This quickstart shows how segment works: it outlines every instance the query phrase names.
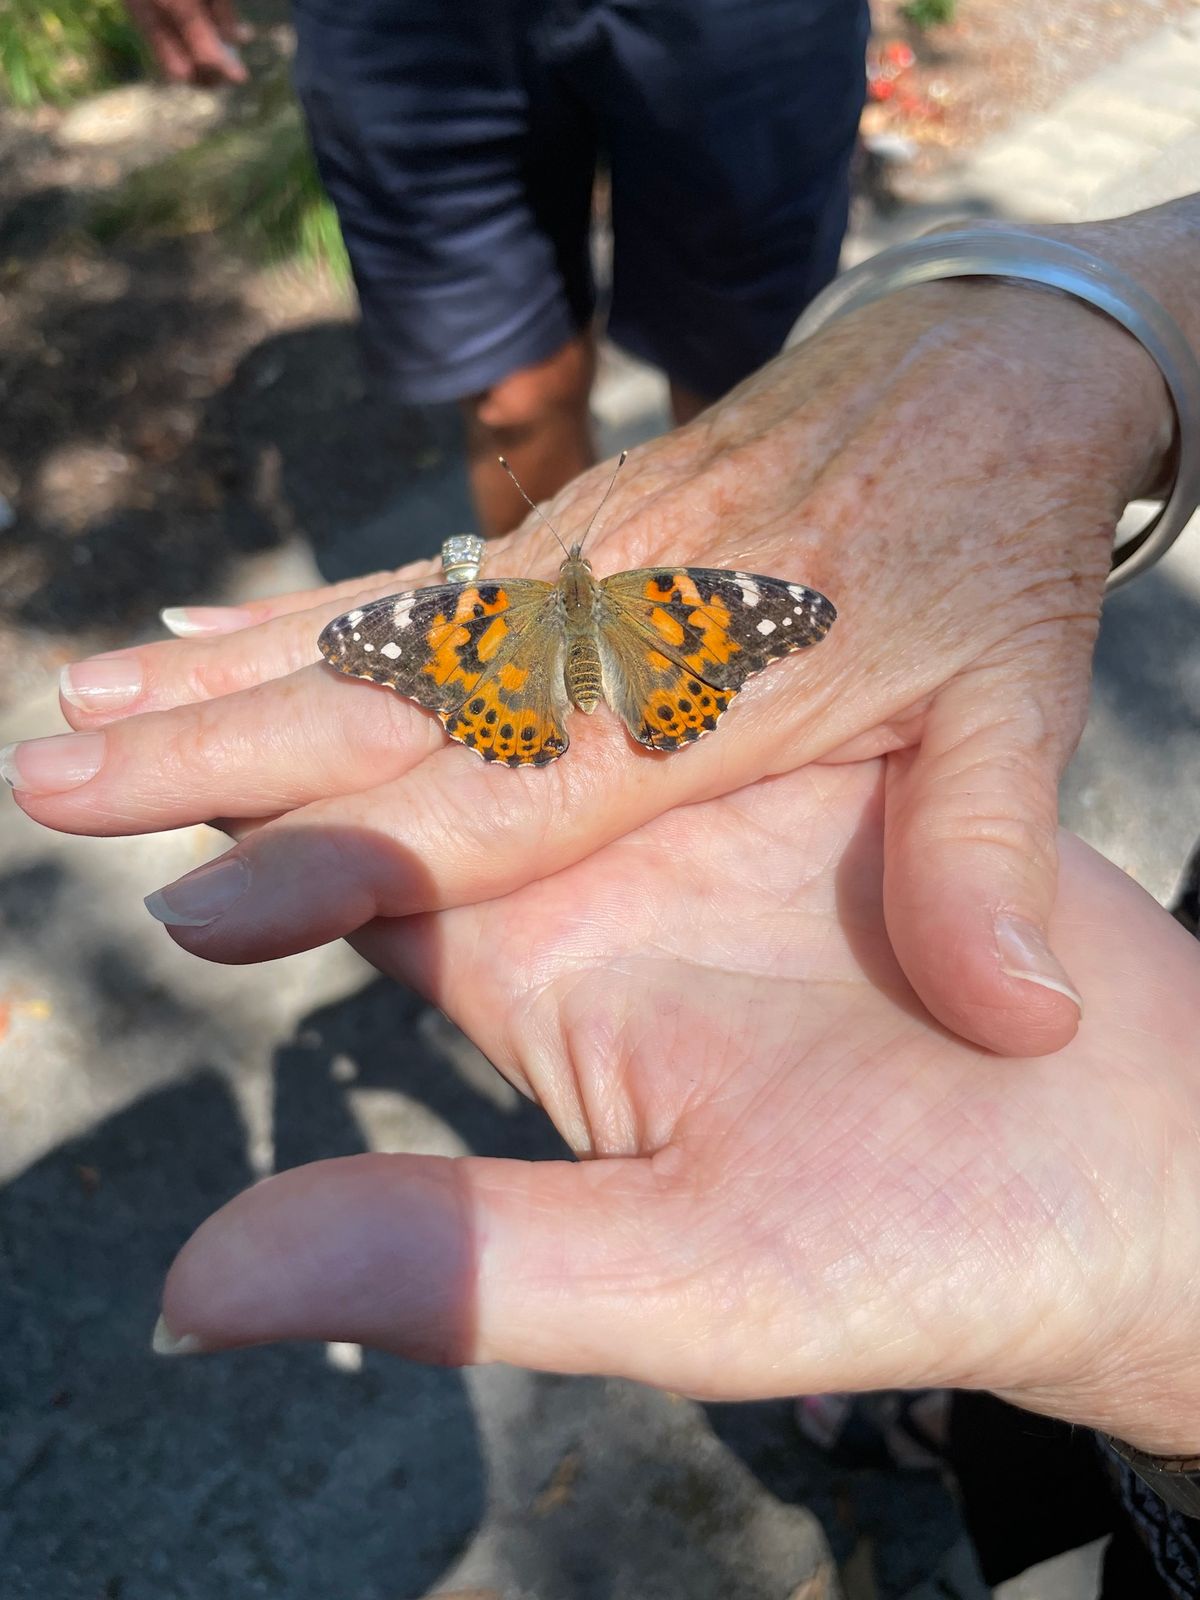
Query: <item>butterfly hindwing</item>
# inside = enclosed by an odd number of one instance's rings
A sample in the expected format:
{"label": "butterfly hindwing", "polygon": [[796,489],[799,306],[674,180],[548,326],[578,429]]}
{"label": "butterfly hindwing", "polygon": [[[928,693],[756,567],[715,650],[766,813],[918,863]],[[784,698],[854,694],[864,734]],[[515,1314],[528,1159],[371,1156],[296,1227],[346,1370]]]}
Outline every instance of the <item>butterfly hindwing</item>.
{"label": "butterfly hindwing", "polygon": [[652,748],[675,749],[711,730],[747,679],[775,659],[819,642],[835,620],[836,610],[824,596],[804,586],[757,575],[713,569],[662,569],[625,571],[603,581],[599,626],[607,696],[636,739]]}
{"label": "butterfly hindwing", "polygon": [[318,644],[326,660],[345,674],[384,684],[438,714],[451,737],[478,751],[485,760],[502,760],[511,765],[539,765],[553,759],[568,746],[563,725],[567,708],[562,681],[561,607],[555,586],[532,580],[436,585],[391,596],[336,617],[322,632]]}

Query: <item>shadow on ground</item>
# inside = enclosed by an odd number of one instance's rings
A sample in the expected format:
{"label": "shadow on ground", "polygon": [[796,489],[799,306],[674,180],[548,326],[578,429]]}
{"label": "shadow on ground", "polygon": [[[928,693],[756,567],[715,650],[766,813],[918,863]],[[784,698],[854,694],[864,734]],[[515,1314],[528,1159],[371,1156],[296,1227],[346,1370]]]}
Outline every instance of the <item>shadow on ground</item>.
{"label": "shadow on ground", "polygon": [[[0,1537],[6,1596],[55,1596],[57,1600],[147,1600],[168,1593],[183,1600],[227,1593],[320,1600],[337,1593],[382,1600],[424,1592],[469,1541],[481,1516],[486,1491],[471,1402],[459,1374],[366,1355],[359,1371],[336,1369],[320,1347],[276,1348],[207,1360],[162,1362],[149,1353],[148,1337],[163,1276],[177,1248],[206,1215],[254,1178],[245,1160],[245,1132],[225,1081],[199,1064],[191,1079],[146,1098],[38,1163],[0,1195],[0,1239],[7,1281],[0,1406],[7,1420],[0,1452]],[[336,1096],[317,1097],[320,1113],[333,1112],[335,1149],[361,1148],[337,1114]],[[284,1103],[300,1072],[295,1060],[280,1067]]]}

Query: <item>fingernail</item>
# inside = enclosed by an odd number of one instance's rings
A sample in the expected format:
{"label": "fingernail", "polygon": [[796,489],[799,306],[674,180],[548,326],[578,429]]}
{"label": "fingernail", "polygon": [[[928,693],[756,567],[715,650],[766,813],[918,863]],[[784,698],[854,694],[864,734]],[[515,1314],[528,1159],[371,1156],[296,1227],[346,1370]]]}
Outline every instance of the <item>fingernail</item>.
{"label": "fingernail", "polygon": [[151,915],[166,926],[206,927],[216,921],[240,899],[248,888],[250,875],[248,863],[241,855],[232,852],[207,864],[185,877],[146,897],[145,904]]}
{"label": "fingernail", "polygon": [[164,1317],[160,1314],[155,1325],[152,1336],[152,1352],[160,1356],[180,1356],[199,1352],[202,1348],[199,1340],[193,1335],[188,1334],[176,1335],[171,1332]]}
{"label": "fingernail", "polygon": [[87,711],[115,710],[127,705],[140,695],[143,684],[142,672],[137,662],[129,658],[98,658],[62,667],[60,675],[60,692],[63,698],[76,708]]}
{"label": "fingernail", "polygon": [[1002,970],[1007,976],[1032,983],[1065,996],[1082,1011],[1084,1002],[1042,934],[1033,924],[1024,919],[1003,914],[995,920],[995,932]]}
{"label": "fingernail", "polygon": [[166,628],[178,637],[191,637],[199,635],[218,635],[238,630],[249,625],[254,620],[247,610],[237,607],[168,607],[160,611],[160,619]]}
{"label": "fingernail", "polygon": [[103,763],[105,748],[105,735],[101,733],[57,735],[8,745],[0,750],[0,775],[12,787],[26,793],[51,794],[65,792],[83,785],[95,776]]}

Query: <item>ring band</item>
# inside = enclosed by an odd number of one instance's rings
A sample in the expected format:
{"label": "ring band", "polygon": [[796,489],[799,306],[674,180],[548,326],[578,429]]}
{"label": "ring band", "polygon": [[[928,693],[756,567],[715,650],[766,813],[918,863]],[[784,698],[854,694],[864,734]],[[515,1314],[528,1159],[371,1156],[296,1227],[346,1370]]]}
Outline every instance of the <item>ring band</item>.
{"label": "ring band", "polygon": [[486,542],[475,534],[461,534],[446,538],[441,548],[441,559],[444,576],[448,582],[472,582],[478,575],[482,566]]}
{"label": "ring band", "polygon": [[855,267],[829,285],[806,309],[786,342],[789,349],[837,318],[893,292],[946,278],[986,276],[1034,283],[1060,290],[1099,309],[1130,333],[1156,362],[1166,385],[1175,414],[1176,476],[1164,504],[1145,527],[1115,548],[1106,587],[1114,589],[1154,564],[1174,542],[1200,504],[1200,364],[1180,329],[1164,308],[1128,274],[1076,246],[1017,227],[993,226],[948,231],[891,248]]}

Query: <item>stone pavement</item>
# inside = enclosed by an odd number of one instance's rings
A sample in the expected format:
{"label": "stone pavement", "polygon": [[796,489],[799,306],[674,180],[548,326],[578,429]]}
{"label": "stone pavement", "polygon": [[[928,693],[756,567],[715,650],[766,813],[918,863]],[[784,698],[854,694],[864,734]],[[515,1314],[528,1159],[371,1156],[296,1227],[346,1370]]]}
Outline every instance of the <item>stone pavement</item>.
{"label": "stone pavement", "polygon": [[[836,1476],[797,1443],[786,1406],[706,1408],[617,1382],[550,1379],[516,1371],[430,1372],[344,1346],[259,1351],[211,1362],[156,1364],[145,1351],[162,1271],[189,1229],[232,1192],[279,1166],[369,1148],[546,1158],[561,1152],[541,1121],[435,1013],[379,982],[343,947],[261,969],[211,969],[180,954],[142,912],[139,898],[213,850],[205,829],[126,842],[44,836],[8,805],[0,813],[0,913],[7,1034],[0,1046],[2,1320],[5,1360],[0,1371],[0,1587],[6,1600],[214,1600],[229,1595],[287,1600],[392,1600],[455,1588],[539,1599],[862,1600],[984,1595],[942,1489],[922,1477]],[[1092,718],[1066,788],[1064,818],[1163,899],[1169,895],[1200,827],[1200,533],[1194,531],[1159,570],[1117,595],[1106,609]],[[1043,116],[1013,129],[894,217],[860,219],[851,256],[954,211],[1069,217],[1107,214],[1200,186],[1200,14],[1186,26],[1161,32]],[[657,376],[611,354],[596,401],[608,446],[633,443],[665,425],[665,391]],[[311,552],[302,537],[241,566],[224,599],[317,581]],[[1094,1549],[1005,1585],[1004,1600],[1084,1600],[1094,1589]],[[53,687],[0,714],[0,743],[56,726]],[[432,509],[456,526],[462,503],[449,492]],[[348,563],[370,538],[349,527],[340,556]],[[386,520],[393,529],[412,509],[407,499]]]}

